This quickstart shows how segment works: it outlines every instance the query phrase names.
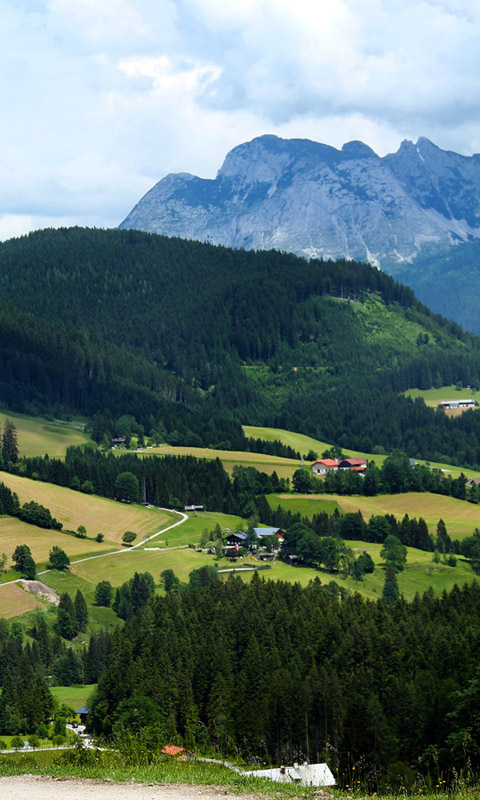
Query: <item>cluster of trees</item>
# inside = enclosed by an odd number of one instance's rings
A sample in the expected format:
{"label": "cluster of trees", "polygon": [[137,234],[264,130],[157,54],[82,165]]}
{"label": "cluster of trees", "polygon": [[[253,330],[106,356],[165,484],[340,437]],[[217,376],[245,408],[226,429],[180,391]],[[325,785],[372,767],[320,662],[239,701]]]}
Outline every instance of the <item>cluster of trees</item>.
{"label": "cluster of trees", "polygon": [[[155,594],[155,583],[153,577],[149,572],[141,573],[135,572],[133,577],[117,588],[113,605],[113,609],[121,619],[127,620],[132,618],[147,602]],[[110,605],[106,602],[99,603],[99,597],[106,601],[108,589],[105,585],[99,590],[100,583],[96,588],[96,600],[99,605]]]}
{"label": "cluster of trees", "polygon": [[[279,764],[296,760],[326,761],[342,772],[354,765],[387,770],[394,765],[402,773],[433,768],[432,753],[440,768],[464,766],[468,759],[475,770],[480,767],[477,707],[458,700],[467,696],[475,679],[480,651],[480,587],[476,582],[436,599],[430,590],[410,604],[366,601],[357,594],[343,597],[315,579],[308,587],[260,580],[256,575],[249,585],[235,577],[223,582],[207,575],[185,589],[154,598],[113,637],[110,666],[100,681],[90,709],[89,727],[108,736],[120,728],[135,725],[137,730],[154,726],[165,741],[175,740],[200,749],[214,748],[225,757],[234,752]],[[472,732],[462,742],[462,732]]]}
{"label": "cluster of trees", "polygon": [[421,492],[430,492],[449,496],[475,503],[480,502],[480,488],[475,485],[467,486],[467,479],[463,473],[457,478],[446,475],[439,469],[415,463],[411,464],[407,454],[397,450],[384,460],[381,468],[377,468],[374,461],[370,462],[366,471],[362,474],[348,470],[328,471],[323,480],[315,477],[310,468],[300,468],[293,474],[292,487],[296,493],[328,493],[346,495],[358,494],[366,496],[374,496],[381,493],[395,494],[412,491]]}
{"label": "cluster of trees", "polygon": [[[480,354],[477,338],[430,312],[417,301],[411,291],[366,264],[308,261],[277,252],[244,252],[130,231],[45,230],[0,246],[0,296],[5,303],[0,324],[0,396],[10,408],[33,412],[77,409],[92,417],[92,435],[107,446],[120,430],[141,442],[145,433],[170,443],[240,449],[261,446],[248,443],[240,427],[242,421],[301,431],[320,439],[365,451],[403,449],[416,458],[480,466],[480,415],[472,413],[453,420],[401,395],[405,389],[453,384],[480,385]],[[393,334],[410,325],[420,326],[416,341]],[[96,299],[84,314],[85,294]],[[390,318],[397,320],[390,335],[384,329]],[[359,302],[364,303],[365,315],[355,313]]]}
{"label": "cluster of trees", "polygon": [[77,590],[75,597],[73,601],[69,593],[62,594],[57,609],[57,615],[56,630],[63,639],[72,640],[80,631],[85,633],[88,621],[88,607],[81,591]]}

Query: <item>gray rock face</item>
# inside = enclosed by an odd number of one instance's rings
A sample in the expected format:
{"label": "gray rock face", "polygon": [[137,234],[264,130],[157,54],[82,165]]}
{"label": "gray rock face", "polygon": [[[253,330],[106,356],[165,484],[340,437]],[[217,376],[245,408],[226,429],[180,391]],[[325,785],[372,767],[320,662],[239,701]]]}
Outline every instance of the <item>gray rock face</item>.
{"label": "gray rock face", "polygon": [[404,264],[413,261],[419,254],[480,238],[480,155],[468,157],[442,150],[426,139],[420,138],[416,144],[404,140],[397,153],[380,158],[365,144],[355,141],[345,144],[341,150],[308,140],[284,140],[268,134],[230,150],[215,180],[205,180],[186,173],[167,175],[144,196],[120,226],[239,248],[254,249],[276,248],[309,257],[344,257],[364,260],[395,273]]}

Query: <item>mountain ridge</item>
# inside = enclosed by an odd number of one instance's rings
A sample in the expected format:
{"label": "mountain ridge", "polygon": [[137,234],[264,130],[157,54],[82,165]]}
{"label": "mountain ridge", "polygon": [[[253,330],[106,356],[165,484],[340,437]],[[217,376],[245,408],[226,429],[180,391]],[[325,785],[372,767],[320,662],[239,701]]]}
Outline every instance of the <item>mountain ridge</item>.
{"label": "mountain ridge", "polygon": [[418,255],[459,242],[467,242],[480,238],[480,155],[466,156],[441,149],[423,136],[415,143],[405,139],[396,153],[380,157],[367,145],[359,141],[346,142],[340,149],[306,139],[284,139],[268,134],[234,147],[226,156],[214,179],[203,179],[187,173],[171,173],[155,185],[139,202],[119,226],[246,249],[282,249],[307,257],[344,258],[363,260],[396,275],[404,263],[412,263]]}

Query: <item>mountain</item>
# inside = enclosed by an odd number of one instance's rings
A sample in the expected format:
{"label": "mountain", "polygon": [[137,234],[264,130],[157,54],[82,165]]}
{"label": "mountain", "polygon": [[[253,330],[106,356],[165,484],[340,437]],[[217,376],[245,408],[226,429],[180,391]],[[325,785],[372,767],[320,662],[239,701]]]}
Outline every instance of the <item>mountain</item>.
{"label": "mountain", "polygon": [[276,248],[309,257],[353,258],[393,269],[428,249],[480,237],[480,155],[467,157],[442,150],[423,137],[416,144],[404,140],[397,153],[380,158],[366,144],[350,141],[340,150],[308,140],[285,140],[272,136],[263,136],[231,150],[214,180],[207,180],[183,173],[168,175],[145,195],[120,226],[215,243],[237,248],[260,249]]}
{"label": "mountain", "polygon": [[237,250],[130,230],[101,231],[75,228],[42,231],[0,244],[0,366],[0,399],[19,411],[44,412],[58,404],[93,416],[99,432],[122,414],[131,414],[146,431],[164,429],[173,443],[239,449],[246,445],[240,426],[246,423],[300,431],[316,438],[367,452],[405,450],[411,457],[480,465],[480,413],[470,412],[455,421],[403,396],[404,390],[453,384],[480,386],[480,339],[422,307],[410,290],[376,268],[351,261],[306,260],[284,252]]}
{"label": "mountain", "polygon": [[[215,179],[207,180],[183,173],[169,175],[154,186],[139,202],[120,226],[239,248],[259,250],[273,248],[308,257],[357,259],[379,267],[421,291],[421,258],[441,262],[455,245],[480,239],[480,154],[469,157],[442,150],[424,137],[415,143],[404,141],[397,152],[380,158],[367,145],[357,141],[346,143],[340,150],[308,140],[284,140],[268,134],[236,147],[227,156]],[[434,310],[447,313],[450,287],[443,292],[441,282],[435,294]],[[461,297],[454,317],[462,323],[463,304]],[[468,326],[480,332],[479,323],[468,317]]]}

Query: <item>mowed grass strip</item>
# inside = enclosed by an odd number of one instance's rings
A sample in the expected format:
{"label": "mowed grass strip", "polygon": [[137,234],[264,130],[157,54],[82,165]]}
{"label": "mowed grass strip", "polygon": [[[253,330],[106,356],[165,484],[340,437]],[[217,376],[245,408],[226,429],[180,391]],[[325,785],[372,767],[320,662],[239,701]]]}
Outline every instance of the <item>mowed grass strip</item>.
{"label": "mowed grass strip", "polygon": [[431,533],[435,533],[439,519],[443,519],[451,538],[464,538],[473,534],[475,528],[480,528],[480,505],[472,504],[451,497],[428,493],[411,492],[397,495],[378,495],[374,497],[329,495],[273,494],[267,497],[270,507],[275,509],[279,505],[308,517],[322,510],[327,497],[330,502],[335,502],[344,513],[360,511],[366,521],[373,515],[393,514],[399,521],[407,514],[411,517],[423,517]]}
{"label": "mowed grass strip", "polygon": [[49,553],[53,546],[57,546],[64,550],[71,559],[81,557],[90,553],[105,551],[105,543],[101,544],[96,542],[78,538],[56,531],[43,529],[11,517],[0,517],[0,552],[9,555],[7,566],[11,564],[11,556],[18,544],[26,544],[30,547],[34,561],[39,565],[48,561]]}
{"label": "mowed grass strip", "polygon": [[[272,474],[275,470],[279,477],[291,479],[295,470],[299,468],[300,464],[299,460],[243,451],[234,451],[216,450],[208,448],[192,447],[185,447],[165,445],[138,452],[142,456],[164,456],[168,455],[181,456],[190,456],[212,460],[219,458],[227,472],[231,474],[236,465],[248,467],[252,466],[262,472]],[[118,454],[125,452],[119,449]]]}
{"label": "mowed grass strip", "polygon": [[0,617],[10,618],[40,608],[45,608],[45,603],[37,599],[34,594],[25,590],[19,585],[15,583],[5,585],[0,585]]}
{"label": "mowed grass strip", "polygon": [[[54,517],[61,522],[66,529],[76,531],[81,524],[86,527],[88,537],[94,537],[99,533],[103,533],[105,538],[102,549],[109,544],[120,545],[124,531],[130,530],[137,533],[137,541],[160,530],[162,528],[179,520],[178,514],[152,509],[137,505],[132,505],[92,495],[87,495],[70,489],[1,472],[0,480],[16,492],[21,503],[32,500],[49,508]],[[94,542],[88,542],[88,549],[92,549]]]}
{"label": "mowed grass strip", "polygon": [[26,456],[44,456],[47,452],[50,457],[61,457],[65,455],[67,447],[72,446],[82,445],[91,440],[89,436],[77,428],[49,421],[40,417],[32,417],[11,412],[1,411],[0,416],[0,424],[3,431],[5,419],[10,419],[17,429],[17,437],[20,454]]}

